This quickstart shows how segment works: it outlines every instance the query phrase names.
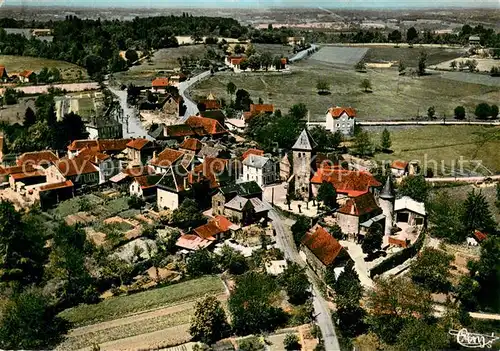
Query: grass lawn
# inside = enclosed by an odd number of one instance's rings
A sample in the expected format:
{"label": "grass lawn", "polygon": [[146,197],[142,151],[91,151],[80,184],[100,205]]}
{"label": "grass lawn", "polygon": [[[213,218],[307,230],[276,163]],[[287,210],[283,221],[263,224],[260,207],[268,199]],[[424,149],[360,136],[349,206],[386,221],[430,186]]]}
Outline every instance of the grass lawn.
{"label": "grass lawn", "polygon": [[[372,119],[406,119],[413,118],[418,114],[423,117],[430,106],[435,106],[437,115],[452,117],[454,108],[458,105],[464,105],[468,113],[473,113],[475,106],[480,102],[498,103],[500,88],[472,83],[461,83],[441,77],[439,73],[419,78],[415,77],[399,76],[397,68],[370,70],[366,73],[355,72],[354,69],[343,69],[309,60],[291,65],[292,74],[271,75],[248,73],[239,74],[229,73],[220,73],[196,85],[192,90],[192,96],[207,96],[210,92],[229,101],[229,96],[226,91],[227,83],[231,81],[238,87],[249,91],[254,102],[261,98],[267,103],[273,103],[279,109],[286,111],[294,104],[301,102],[305,103],[311,112],[311,120],[324,121],[327,109],[333,105],[352,106],[357,109],[359,117],[366,120]],[[331,95],[317,95],[316,84],[319,79],[325,79],[331,86]],[[373,93],[365,93],[359,86],[361,81],[367,77],[371,82],[373,87]]]}
{"label": "grass lawn", "polygon": [[461,56],[464,50],[460,49],[438,48],[421,48],[417,46],[413,48],[403,47],[397,48],[384,46],[386,47],[370,47],[370,48],[364,58],[365,62],[396,61],[403,61],[408,66],[416,66],[418,63],[420,52],[424,52],[427,53],[427,65],[434,65],[444,61],[451,60]]}
{"label": "grass lawn", "polygon": [[73,323],[75,327],[97,323],[122,317],[133,313],[166,306],[199,298],[210,293],[217,294],[224,291],[224,287],[222,282],[217,276],[209,276],[180,283],[162,288],[146,291],[131,295],[115,297],[107,299],[95,305],[81,305],[64,311],[59,315]]}
{"label": "grass lawn", "polygon": [[293,49],[292,47],[288,45],[274,44],[265,44],[255,43],[253,44],[252,44],[258,53],[267,52],[272,53],[270,54],[274,56],[277,55],[282,55],[285,57],[289,57],[293,56]]}
{"label": "grass lawn", "polygon": [[6,55],[0,55],[0,64],[6,67],[8,75],[12,72],[20,72],[24,70],[31,70],[37,72],[41,70],[44,67],[50,68],[55,67],[61,71],[64,80],[75,80],[77,76],[77,72],[81,70],[83,78],[87,77],[86,70],[74,64],[68,62],[48,59],[35,57]]}
{"label": "grass lawn", "polygon": [[[427,126],[410,128],[403,130],[396,130],[391,132],[393,154],[379,154],[375,157],[377,161],[388,160],[419,160],[421,165],[426,169],[425,162],[428,167],[434,167],[432,161],[437,161],[437,174],[450,176],[449,170],[454,161],[458,169],[458,161],[462,156],[464,161],[464,175],[473,170],[477,162],[481,163],[494,173],[500,173],[500,160],[497,155],[500,147],[500,129],[493,127],[469,126]],[[380,133],[372,133],[372,141],[376,144],[380,143]],[[481,166],[475,172],[486,175],[490,174]],[[496,139],[488,141],[487,138],[496,135]]]}

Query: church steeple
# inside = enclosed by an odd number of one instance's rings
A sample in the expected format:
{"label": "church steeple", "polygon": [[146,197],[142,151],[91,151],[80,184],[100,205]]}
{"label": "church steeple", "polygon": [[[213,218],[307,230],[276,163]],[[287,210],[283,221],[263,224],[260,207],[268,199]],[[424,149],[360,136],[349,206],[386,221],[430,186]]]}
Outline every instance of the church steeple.
{"label": "church steeple", "polygon": [[391,200],[395,198],[395,193],[393,188],[391,176],[389,175],[387,178],[386,182],[381,192],[380,193],[379,197],[386,200]]}

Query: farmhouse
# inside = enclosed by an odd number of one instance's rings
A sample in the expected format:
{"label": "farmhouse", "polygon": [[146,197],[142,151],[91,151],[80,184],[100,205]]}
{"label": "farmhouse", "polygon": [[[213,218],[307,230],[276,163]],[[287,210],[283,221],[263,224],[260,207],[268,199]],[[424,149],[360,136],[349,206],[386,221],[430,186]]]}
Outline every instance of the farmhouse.
{"label": "farmhouse", "polygon": [[480,37],[476,35],[473,35],[469,37],[469,45],[474,47],[481,46],[480,40],[482,39]]}
{"label": "farmhouse", "polygon": [[25,83],[36,82],[36,80],[37,76],[35,72],[29,70],[25,70],[18,74],[18,78],[21,83]]}
{"label": "farmhouse", "polygon": [[276,163],[269,158],[262,156],[252,154],[245,158],[243,162],[243,181],[254,181],[261,187],[275,182],[277,177]]}
{"label": "farmhouse", "polygon": [[425,208],[425,204],[418,202],[407,196],[405,196],[399,199],[396,199],[394,209],[395,217],[395,221],[398,226],[402,224],[413,227],[415,226],[420,227],[424,227],[427,214]]}
{"label": "farmhouse", "polygon": [[143,138],[134,139],[127,143],[126,148],[127,146],[128,159],[132,165],[138,165],[146,163],[147,160],[153,156],[155,151],[157,147],[153,142]]}
{"label": "farmhouse", "polygon": [[188,195],[191,188],[187,176],[182,176],[188,174],[188,171],[179,165],[176,166],[170,166],[169,168],[157,184],[157,206],[159,210],[170,209],[172,210],[177,209],[182,202]]}
{"label": "farmhouse", "polygon": [[272,104],[251,104],[250,107],[250,111],[244,112],[243,115],[245,121],[247,122],[253,117],[262,113],[265,114],[270,114],[274,113],[274,105]]}
{"label": "farmhouse", "polygon": [[356,112],[354,108],[349,107],[345,108],[336,106],[338,107],[332,107],[327,111],[326,118],[326,129],[334,133],[338,131],[345,135],[352,135],[354,131]]}
{"label": "farmhouse", "polygon": [[162,175],[147,175],[136,177],[130,185],[129,189],[130,193],[130,196],[136,196],[146,201],[150,201],[155,199],[157,195],[157,186],[158,181],[162,178]]}
{"label": "farmhouse", "polygon": [[155,78],[152,82],[152,90],[154,91],[158,91],[162,90],[165,91],[165,90],[169,85],[169,79],[165,77],[161,78],[162,77],[157,77],[159,78]]}
{"label": "farmhouse", "polygon": [[309,230],[302,239],[300,249],[300,255],[316,273],[321,277],[323,277],[328,266],[332,265],[343,249],[339,242],[326,230],[317,223],[314,227]]}
{"label": "farmhouse", "polygon": [[47,182],[52,183],[65,182],[63,181],[71,180],[76,187],[84,185],[97,185],[99,182],[99,169],[90,162],[83,158],[77,158],[79,157],[71,159],[65,158],[59,160],[49,167],[46,172],[47,178]]}

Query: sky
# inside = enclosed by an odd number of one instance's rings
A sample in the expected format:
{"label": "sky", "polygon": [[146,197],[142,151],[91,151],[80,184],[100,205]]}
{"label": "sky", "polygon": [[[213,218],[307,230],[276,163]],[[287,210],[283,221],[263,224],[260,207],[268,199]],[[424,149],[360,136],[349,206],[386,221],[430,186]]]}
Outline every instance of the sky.
{"label": "sky", "polygon": [[44,5],[48,6],[101,7],[124,7],[147,8],[190,7],[208,8],[209,7],[234,8],[238,7],[251,8],[282,7],[308,7],[312,8],[316,7],[335,8],[374,8],[387,9],[410,8],[441,8],[452,7],[495,8],[500,9],[500,0],[3,0],[6,5],[19,6],[17,5],[34,6],[40,6]]}

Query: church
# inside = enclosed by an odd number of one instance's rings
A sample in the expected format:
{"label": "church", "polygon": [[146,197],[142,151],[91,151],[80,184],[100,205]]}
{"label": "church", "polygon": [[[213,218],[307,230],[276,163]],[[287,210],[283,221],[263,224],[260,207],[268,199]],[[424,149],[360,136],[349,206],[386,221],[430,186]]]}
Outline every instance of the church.
{"label": "church", "polygon": [[305,201],[309,201],[317,196],[318,190],[322,183],[327,182],[332,184],[336,190],[339,207],[334,216],[343,233],[351,240],[359,241],[375,226],[379,226],[378,230],[382,230],[387,241],[394,233],[412,229],[416,226],[422,227],[425,223],[426,214],[423,205],[408,198],[397,201],[390,174],[383,186],[372,174],[366,171],[349,170],[330,163],[317,163],[317,144],[305,128],[292,148],[293,157],[292,178],[294,182],[294,190],[297,197]]}

